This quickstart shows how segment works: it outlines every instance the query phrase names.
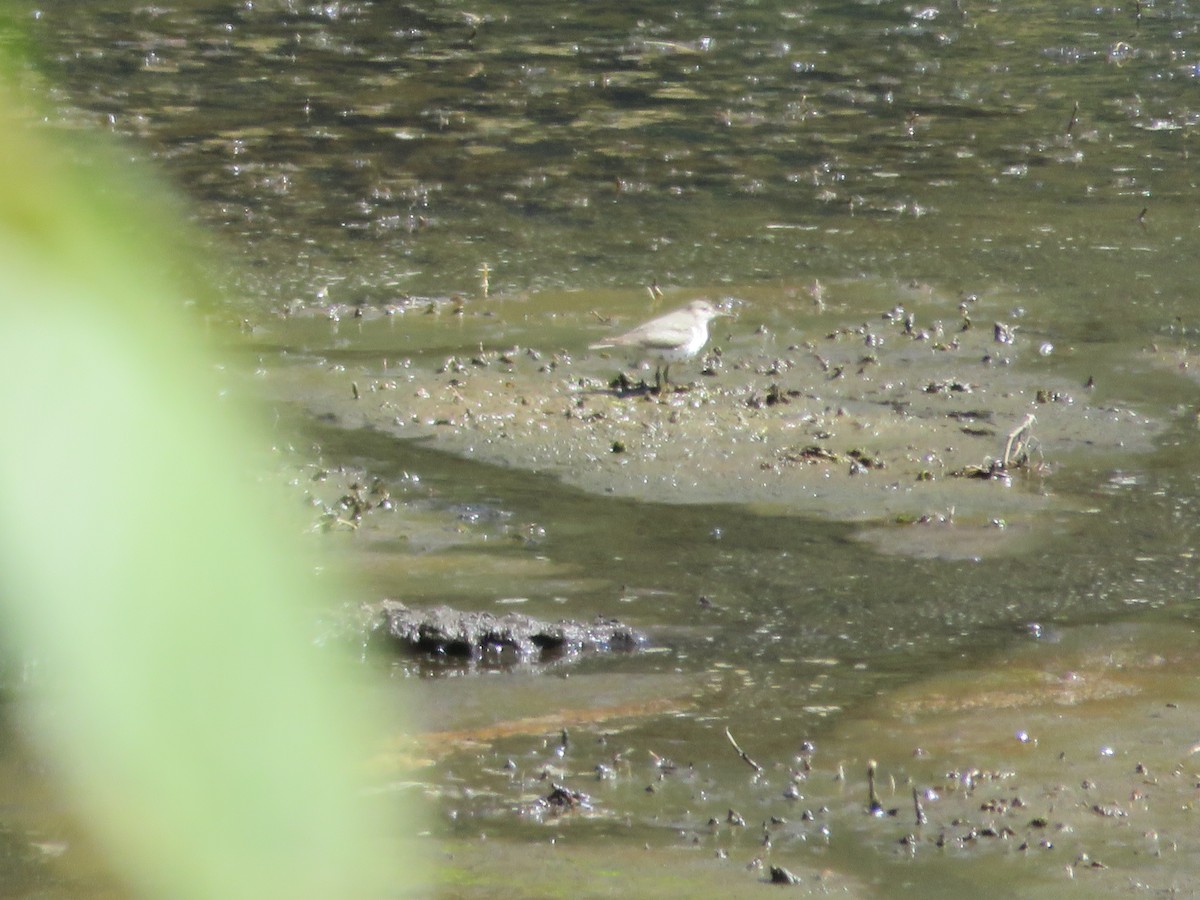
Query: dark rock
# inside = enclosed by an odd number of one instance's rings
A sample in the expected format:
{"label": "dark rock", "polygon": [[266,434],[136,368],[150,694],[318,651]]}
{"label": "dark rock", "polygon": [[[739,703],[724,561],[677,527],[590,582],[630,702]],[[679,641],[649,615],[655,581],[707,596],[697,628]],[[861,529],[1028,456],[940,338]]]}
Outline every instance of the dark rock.
{"label": "dark rock", "polygon": [[784,867],[778,866],[771,866],[769,870],[769,879],[772,884],[784,884],[793,885],[799,883],[800,879]]}
{"label": "dark rock", "polygon": [[633,629],[614,620],[600,620],[590,623],[563,620],[553,624],[513,612],[500,616],[485,612],[462,612],[443,606],[427,609],[413,609],[400,602],[388,600],[378,605],[378,617],[373,628],[376,634],[415,652],[457,657],[467,660],[491,658],[501,661],[536,661],[588,651],[618,650],[627,651],[636,649],[645,642],[645,637]]}

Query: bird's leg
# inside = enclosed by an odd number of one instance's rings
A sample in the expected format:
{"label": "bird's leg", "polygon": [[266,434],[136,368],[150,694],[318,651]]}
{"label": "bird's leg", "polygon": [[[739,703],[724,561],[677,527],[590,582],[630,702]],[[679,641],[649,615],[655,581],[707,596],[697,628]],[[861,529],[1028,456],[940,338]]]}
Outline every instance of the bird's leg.
{"label": "bird's leg", "polygon": [[670,383],[669,378],[669,363],[662,365],[656,369],[656,387],[659,394],[663,394],[664,388],[669,388]]}

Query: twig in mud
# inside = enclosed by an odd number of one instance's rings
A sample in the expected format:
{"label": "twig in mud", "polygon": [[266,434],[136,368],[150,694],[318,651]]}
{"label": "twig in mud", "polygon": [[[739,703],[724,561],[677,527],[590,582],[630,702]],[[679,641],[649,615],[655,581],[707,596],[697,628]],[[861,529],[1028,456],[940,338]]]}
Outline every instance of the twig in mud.
{"label": "twig in mud", "polygon": [[751,758],[738,744],[727,726],[725,733],[729,741],[742,760],[748,765],[761,774],[764,768]]}
{"label": "twig in mud", "polygon": [[661,757],[652,750],[647,750],[659,772],[670,773],[676,771],[677,765],[670,759],[665,757]]}
{"label": "twig in mud", "polygon": [[814,306],[818,311],[824,311],[825,307],[825,288],[818,280],[815,280],[808,290]]}
{"label": "twig in mud", "polygon": [[1018,457],[1026,458],[1029,441],[1032,437],[1031,429],[1036,420],[1034,415],[1030,412],[1019,426],[1009,433],[1002,462],[1005,469],[1010,468],[1013,463],[1018,461]]}
{"label": "twig in mud", "polygon": [[869,801],[868,810],[871,815],[879,816],[884,813],[884,808],[878,797],[875,782],[877,764],[875,760],[869,760],[867,773],[868,779],[868,787]]}
{"label": "twig in mud", "polygon": [[1037,448],[1038,442],[1031,429],[1037,420],[1033,414],[1027,414],[1022,422],[1008,434],[1002,458],[998,459],[988,458],[982,466],[971,465],[949,473],[951,477],[965,477],[989,480],[997,480],[1008,483],[1011,478],[1012,470],[1028,465],[1030,453]]}
{"label": "twig in mud", "polygon": [[927,823],[927,818],[920,797],[918,789],[914,787],[912,793],[916,820],[916,824],[922,825]]}

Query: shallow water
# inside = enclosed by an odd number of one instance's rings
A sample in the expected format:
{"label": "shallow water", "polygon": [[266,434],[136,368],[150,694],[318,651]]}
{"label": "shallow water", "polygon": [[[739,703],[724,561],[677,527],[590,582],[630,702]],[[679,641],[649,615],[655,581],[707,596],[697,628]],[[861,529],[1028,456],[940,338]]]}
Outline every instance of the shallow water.
{"label": "shallow water", "polygon": [[[603,7],[442,3],[125,7],[101,3],[45,10],[29,24],[64,123],[112,128],[168,174],[239,265],[226,317],[247,320],[254,383],[301,432],[285,472],[349,469],[382,479],[398,503],[350,532],[313,533],[314,546],[347,554],[366,597],[563,617],[617,616],[649,633],[648,652],[567,661],[515,672],[365,663],[364,684],[388,716],[396,686],[417,684],[425,739],[398,735],[380,750],[381,796],[416,800],[411,786],[388,788],[391,768],[418,758],[447,896],[580,894],[558,874],[564,863],[592,876],[590,893],[728,895],[767,876],[753,861],[789,867],[811,891],[946,895],[1001,877],[1028,895],[1126,891],[1138,879],[1154,889],[1194,891],[1190,756],[1196,563],[1194,203],[1195,10],[1174,2],[1123,8],[969,3],[838,3]],[[608,378],[614,366],[584,351],[606,329],[591,312],[629,322],[650,313],[652,282],[677,299],[701,292],[737,301],[739,317],[721,328],[730,361],[863,324],[900,302],[956,329],[963,297],[1019,328],[1012,371],[969,370],[998,391],[1020,376],[1072,385],[1079,404],[1124,411],[1126,435],[1042,442],[1046,472],[929,502],[945,519],[914,527],[879,505],[845,517],[821,502],[698,498],[558,477],[554,465],[376,429],[344,429],[312,415],[349,386],[407,369],[433,385],[448,357],[519,346],[564,359],[553,378]],[[554,815],[535,806],[554,780],[591,794],[591,808]],[[867,814],[867,760],[878,760],[883,805],[904,810],[881,819]],[[911,786],[939,791],[919,829],[911,812]],[[731,370],[681,397],[734,390]],[[996,819],[1015,833],[962,839]],[[979,815],[997,782],[1010,805]],[[1010,775],[963,787],[963,770]],[[804,389],[827,402],[835,389],[805,380]],[[739,759],[725,728],[764,772]],[[299,476],[297,494],[322,494]],[[495,367],[470,376],[503,382]]]}

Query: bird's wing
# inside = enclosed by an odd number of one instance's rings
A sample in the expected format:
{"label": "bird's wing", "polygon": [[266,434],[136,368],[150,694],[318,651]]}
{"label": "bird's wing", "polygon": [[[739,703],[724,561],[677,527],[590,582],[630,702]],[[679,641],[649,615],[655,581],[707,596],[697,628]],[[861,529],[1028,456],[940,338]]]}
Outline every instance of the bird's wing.
{"label": "bird's wing", "polygon": [[590,345],[588,349],[604,349],[622,346],[639,345],[650,350],[659,349],[670,350],[687,343],[691,335],[691,323],[689,319],[676,313],[672,313],[647,322],[627,332]]}
{"label": "bird's wing", "polygon": [[669,326],[664,328],[660,326],[654,333],[652,337],[644,334],[639,336],[636,342],[641,344],[649,349],[670,349],[677,348],[688,342],[692,329],[685,327]]}
{"label": "bird's wing", "polygon": [[648,322],[614,340],[624,344],[640,344],[648,348],[661,349],[670,349],[686,343],[691,333],[690,321],[674,318],[666,318]]}

